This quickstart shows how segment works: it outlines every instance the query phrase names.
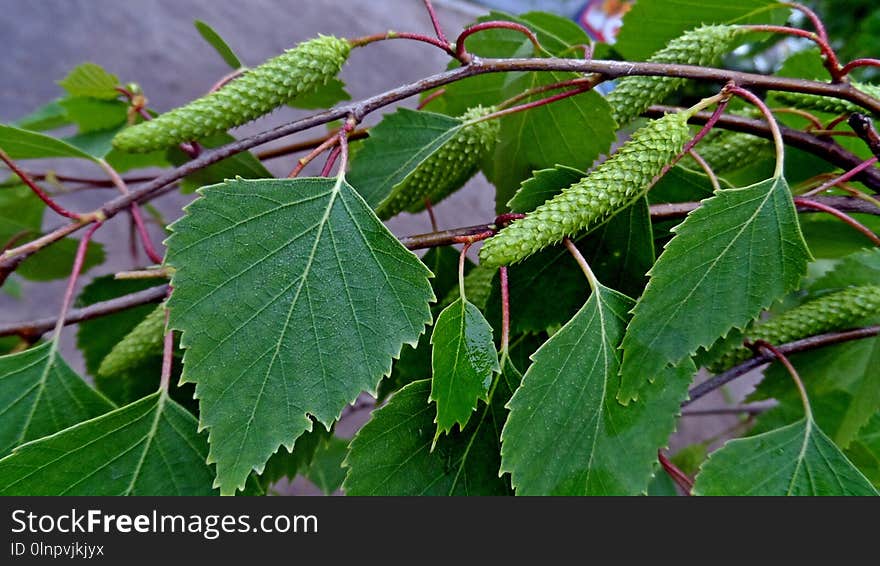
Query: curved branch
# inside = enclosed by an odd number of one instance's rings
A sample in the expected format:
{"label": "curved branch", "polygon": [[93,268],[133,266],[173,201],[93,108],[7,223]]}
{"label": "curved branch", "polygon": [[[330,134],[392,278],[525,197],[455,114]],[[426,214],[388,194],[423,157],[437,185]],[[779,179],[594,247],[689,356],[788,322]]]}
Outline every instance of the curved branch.
{"label": "curved branch", "polygon": [[[97,303],[83,308],[70,310],[65,318],[64,324],[68,325],[101,317],[146,304],[160,302],[166,297],[168,290],[168,285],[166,284],[144,290],[110,300]],[[36,338],[53,328],[58,321],[58,317],[48,317],[27,322],[19,322],[0,325],[0,337],[14,335]]]}
{"label": "curved branch", "polygon": [[[838,332],[833,332],[810,337],[778,346],[778,350],[784,354],[798,353],[848,341],[873,337],[880,334],[880,325]],[[689,391],[689,398],[680,406],[684,407],[733,380],[756,368],[776,359],[774,355],[762,353],[696,386]]]}
{"label": "curved branch", "polygon": [[[834,141],[823,139],[806,132],[796,130],[780,125],[781,133],[786,144],[813,154],[845,170],[850,170],[862,164],[864,159],[848,151]],[[716,126],[728,130],[750,134],[771,140],[772,135],[766,122],[734,115],[726,114],[719,119]],[[880,169],[872,168],[861,172],[855,179],[861,182],[876,192],[880,192]],[[655,105],[642,114],[648,117],[657,118],[667,113],[678,112],[684,108],[675,106]],[[712,115],[708,112],[698,112],[692,116],[689,122],[695,124],[704,124]]]}
{"label": "curved branch", "polygon": [[[629,76],[656,76],[677,77],[725,83],[733,80],[738,86],[814,94],[847,100],[875,113],[880,113],[880,101],[860,92],[847,83],[833,84],[815,81],[771,76],[713,68],[674,64],[550,58],[486,59],[475,57],[471,63],[385,92],[366,99],[312,115],[203,153],[177,168],[166,173],[125,195],[107,202],[97,213],[96,218],[109,219],[134,203],[141,203],[168,192],[176,181],[214,163],[267,142],[342,118],[351,117],[358,121],[371,112],[417,94],[466,78],[488,73],[528,71],[552,71],[599,74],[607,79]],[[0,274],[9,272],[17,262],[41,249],[33,247],[10,249],[0,256]],[[43,245],[49,245],[88,223],[76,223],[44,236]]]}

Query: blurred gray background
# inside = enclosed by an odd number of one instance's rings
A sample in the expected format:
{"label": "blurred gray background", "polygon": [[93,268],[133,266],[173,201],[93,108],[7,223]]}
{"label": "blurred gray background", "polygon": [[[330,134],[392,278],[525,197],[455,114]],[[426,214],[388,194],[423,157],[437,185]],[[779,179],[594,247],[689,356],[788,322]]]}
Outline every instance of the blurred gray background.
{"label": "blurred gray background", "polygon": [[[131,3],[113,0],[0,0],[0,36],[5,54],[0,60],[0,122],[10,123],[62,94],[56,82],[77,64],[88,61],[96,62],[125,81],[140,83],[153,109],[164,111],[199,97],[230,69],[196,31],[192,20],[201,19],[216,29],[247,65],[254,65],[318,33],[354,37],[388,30],[433,32],[421,0],[374,0],[366,3],[347,0],[146,0]],[[445,69],[447,57],[436,48],[413,42],[384,42],[354,52],[341,75],[356,100]],[[493,190],[480,175],[463,190],[435,209],[441,229],[489,221],[494,215]],[[56,314],[65,281],[36,285],[24,283],[24,297],[16,301],[0,291],[0,323]],[[122,214],[103,227],[95,238],[105,245],[109,260],[80,279],[80,288],[94,276],[118,272],[149,263],[143,256],[134,262],[128,251],[128,219]],[[447,34],[453,36],[487,8],[461,0],[434,0]],[[685,445],[688,439],[709,438],[736,424],[736,417],[686,418],[673,446]],[[582,2],[561,2],[554,0],[487,0],[485,4],[513,6],[521,10],[554,7],[571,16]],[[240,138],[308,113],[285,108],[234,132]],[[108,198],[108,191],[89,191],[61,198],[62,203],[77,211],[92,210]],[[423,215],[403,215],[389,223],[393,231],[400,235],[430,231],[428,219]],[[193,197],[172,193],[154,202],[169,220],[178,217],[182,206]],[[27,163],[32,170],[53,166],[59,171],[102,176],[97,167],[69,161],[47,164]],[[62,341],[63,354],[76,370],[83,371],[82,361],[73,344],[75,330],[69,326]],[[298,156],[286,156],[266,163],[277,175],[287,175]],[[322,132],[312,131],[281,142],[312,138]],[[710,396],[700,406],[717,406],[723,399]],[[61,223],[47,213],[45,228]],[[163,234],[154,226],[154,241],[161,241]],[[737,387],[733,399],[742,396],[743,387]],[[345,427],[351,433],[356,421]],[[404,104],[413,107],[415,99]]]}

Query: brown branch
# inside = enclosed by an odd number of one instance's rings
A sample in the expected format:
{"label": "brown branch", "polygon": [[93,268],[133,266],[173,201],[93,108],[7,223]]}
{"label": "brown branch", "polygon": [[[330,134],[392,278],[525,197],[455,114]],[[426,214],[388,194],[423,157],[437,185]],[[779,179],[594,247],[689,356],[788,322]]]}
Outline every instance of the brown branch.
{"label": "brown branch", "polygon": [[[358,102],[348,104],[288,123],[212,150],[203,152],[197,157],[175,169],[165,173],[128,194],[109,201],[97,212],[96,219],[108,219],[129,208],[132,203],[142,203],[168,192],[176,181],[192,173],[238,153],[280,138],[346,117],[359,121],[371,112],[412,96],[466,78],[489,73],[528,71],[551,71],[600,74],[606,79],[628,76],[651,76],[678,77],[722,83],[732,81],[742,87],[806,93],[832,97],[850,101],[874,113],[880,113],[880,101],[857,90],[847,83],[834,84],[689,65],[553,58],[487,59],[475,57],[470,63],[382,93]],[[24,258],[90,223],[75,222],[46,235],[40,247],[16,248],[5,252],[0,258],[0,278]]]}
{"label": "brown branch", "polygon": [[[64,324],[68,325],[109,315],[131,308],[146,304],[159,302],[164,299],[168,291],[168,285],[161,285],[110,300],[97,303],[82,308],[70,310],[65,318]],[[27,322],[11,323],[0,325],[0,337],[16,335],[28,338],[36,338],[55,327],[59,317],[48,317]]]}
{"label": "brown branch", "polygon": [[[811,200],[842,211],[866,214],[880,215],[880,208],[864,200],[852,197],[838,196],[826,196],[822,197],[812,197]],[[651,219],[656,221],[679,218],[685,216],[700,206],[700,202],[685,202],[681,203],[669,203],[650,205],[650,211]],[[798,205],[797,210],[802,213],[819,212],[815,208],[803,205]]]}
{"label": "brown branch", "polygon": [[[779,351],[787,355],[811,350],[848,341],[873,337],[880,334],[880,325],[817,335],[778,346]],[[775,360],[775,355],[762,353],[692,388],[689,392],[689,398],[680,406],[685,407],[714,390],[760,366]]]}
{"label": "brown branch", "polygon": [[864,115],[858,113],[854,113],[848,118],[848,123],[857,136],[861,138],[866,144],[874,156],[880,158],[880,135],[876,129],[871,119]]}
{"label": "brown branch", "polygon": [[[787,145],[809,152],[845,170],[853,169],[863,163],[864,159],[848,151],[832,140],[821,139],[809,133],[796,130],[780,125],[780,129],[784,140]],[[768,139],[773,138],[768,125],[764,120],[757,120],[734,115],[726,114],[719,119],[716,127],[738,132],[746,133]],[[869,169],[860,173],[855,179],[861,182],[876,192],[880,192],[880,170],[874,169]],[[658,105],[650,107],[643,115],[655,118],[668,113],[680,111],[682,107]],[[704,124],[712,115],[708,112],[698,112],[689,121],[695,124]]]}
{"label": "brown branch", "polygon": [[[314,149],[323,143],[327,139],[327,135],[300,142],[269,149],[255,153],[256,157],[260,160],[266,160]],[[369,131],[366,127],[351,132],[348,137],[349,141],[364,139],[369,137]],[[337,132],[333,131],[330,135]]]}

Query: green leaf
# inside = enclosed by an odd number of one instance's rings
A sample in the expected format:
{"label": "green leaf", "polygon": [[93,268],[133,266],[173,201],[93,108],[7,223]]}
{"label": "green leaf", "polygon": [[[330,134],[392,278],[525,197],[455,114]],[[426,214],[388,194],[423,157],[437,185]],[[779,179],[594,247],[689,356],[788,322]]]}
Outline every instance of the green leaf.
{"label": "green leaf", "polygon": [[62,99],[58,99],[43,106],[16,121],[12,125],[25,130],[42,131],[56,129],[71,124],[66,111],[60,103]]}
{"label": "green leaf", "polygon": [[875,487],[880,487],[880,412],[877,412],[859,432],[845,452],[848,457],[872,483]]}
{"label": "green leaf", "polygon": [[[416,347],[404,346],[399,359],[394,362],[391,374],[379,384],[378,400],[382,401],[395,391],[414,381],[422,379],[432,374],[430,333],[427,332],[420,337]],[[422,261],[435,276],[430,282],[436,297],[445,297],[453,290],[458,291],[458,274],[459,252],[451,247],[436,247],[431,249],[422,257]],[[465,275],[474,268],[474,264],[466,257],[465,262]],[[432,314],[437,315],[442,309],[442,305],[435,304],[432,308]]]}
{"label": "green leaf", "polygon": [[85,97],[106,100],[113,100],[119,97],[120,93],[115,89],[121,84],[117,76],[109,73],[97,64],[87,62],[77,66],[62,80],[58,84],[74,97]]}
{"label": "green leaf", "polygon": [[373,412],[372,418],[358,433],[352,442],[345,464],[349,469],[343,488],[347,495],[509,495],[511,491],[507,477],[499,477],[501,428],[508,415],[504,405],[518,385],[521,377],[509,360],[505,360],[489,405],[482,406],[479,418],[472,419],[464,431],[453,432],[434,440],[434,422],[435,409],[428,401],[431,385],[429,379],[413,382],[394,394],[387,404]]}
{"label": "green leaf", "polygon": [[113,128],[117,128],[126,123],[129,105],[121,101],[112,101],[81,97],[69,97],[57,102],[65,111],[68,118],[78,126],[80,132],[84,133]]}
{"label": "green leaf", "polygon": [[[19,244],[27,241],[28,236],[35,235],[39,232],[45,205],[28,187],[22,184],[16,184],[0,189],[0,246],[4,245],[13,238],[20,235],[25,239],[18,240]],[[17,182],[17,177],[12,178]]]}
{"label": "green leaf", "polygon": [[92,389],[71,369],[57,353],[57,343],[45,342],[37,346],[19,353],[0,357],[0,457],[8,454],[15,446],[53,433],[111,410],[114,406],[107,399]]}
{"label": "green leaf", "polygon": [[[791,361],[804,382],[808,395],[813,405],[816,423],[842,448],[847,448],[859,431],[880,408],[880,382],[877,378],[877,369],[880,365],[880,336],[829,346],[820,349],[791,356]],[[777,398],[780,405],[759,418],[756,431],[760,432],[799,420],[802,412],[800,398],[787,372],[778,364],[773,364],[765,373],[765,378],[752,396],[753,399]]]}
{"label": "green leaf", "polygon": [[477,405],[478,400],[486,400],[493,374],[501,371],[492,335],[492,328],[477,307],[466,300],[460,298],[444,309],[437,318],[431,339],[433,376],[430,400],[437,403],[437,435],[450,431],[457,422],[460,430],[464,428]]}
{"label": "green leaf", "polygon": [[104,158],[110,154],[113,149],[112,145],[112,141],[115,136],[123,127],[114,127],[109,129],[95,130],[83,132],[64,138],[63,141],[80,150],[96,158]]}
{"label": "green leaf", "polygon": [[675,364],[694,353],[700,347],[708,347],[732,328],[742,328],[776,300],[797,287],[806,271],[810,256],[802,236],[788,186],[783,178],[775,178],[745,188],[722,190],[706,201],[673,230],[676,234],[650,272],[651,279],[636,308],[622,345],[624,353],[621,371],[622,379],[618,398],[623,402],[637,398],[639,388],[669,364]]}
{"label": "green leaf", "polygon": [[[742,0],[735,2],[723,0],[705,0],[695,3],[684,0],[638,0],[624,18],[624,23],[614,47],[628,60],[643,61],[655,52],[664,47],[668,41],[681,35],[686,31],[698,27],[702,24],[723,23],[748,23],[757,22],[766,23],[771,17],[769,10],[780,6],[777,2],[770,0]],[[784,20],[785,15],[779,15]]]}
{"label": "green leaf", "polygon": [[518,495],[632,495],[646,492],[657,460],[657,450],[665,445],[674,428],[680,404],[685,398],[694,368],[690,362],[664,372],[663,379],[646,388],[640,401],[625,408],[615,399],[619,365],[618,345],[623,336],[633,301],[611,289],[600,285],[576,316],[531,356],[534,361],[523,378],[522,384],[508,404],[511,411],[502,435],[502,471],[511,472],[513,485]]}
{"label": "green leaf", "polygon": [[875,247],[855,252],[840,259],[839,263],[830,271],[810,285],[811,291],[836,289],[852,286],[875,285],[880,279],[880,248]]}
{"label": "green leaf", "polygon": [[210,431],[211,450],[208,462],[217,463],[219,485],[224,494],[241,489],[252,468],[258,471],[280,444],[292,449],[295,439],[311,427],[310,414],[328,427],[363,390],[374,392],[404,343],[414,344],[431,318],[428,303],[434,299],[428,280],[430,271],[389,232],[343,177],[248,181],[236,180],[201,189],[202,197],[188,206],[188,214],[172,226],[173,233],[168,242],[167,263],[176,269],[172,282],[175,290],[169,302],[172,327],[184,332],[181,342],[186,349],[183,381],[197,383],[202,426]]}
{"label": "green leaf", "polygon": [[[79,244],[79,240],[68,237],[57,242],[51,246],[45,248],[38,254],[32,256],[23,261],[16,270],[17,274],[26,279],[41,282],[67,278],[70,273]],[[103,244],[90,241],[81,273],[86,273],[92,268],[102,264],[106,257]]]}
{"label": "green leaf", "polygon": [[139,401],[18,448],[9,456],[0,461],[0,495],[212,495],[213,470],[205,462],[207,447],[204,436],[198,433],[196,419],[161,391]]}
{"label": "green leaf", "polygon": [[313,460],[318,449],[333,436],[333,432],[313,420],[312,429],[298,437],[292,450],[289,451],[286,447],[280,447],[277,452],[270,457],[259,477],[260,483],[267,488],[272,484],[284,478],[293,479],[299,474],[307,471]]}
{"label": "green leaf", "polygon": [[345,89],[345,83],[337,78],[331,78],[326,84],[319,87],[315,90],[302,93],[287,105],[294,108],[309,110],[328,109],[343,101],[351,100],[351,96]]}
{"label": "green leaf", "polygon": [[693,493],[697,495],[763,495],[768,496],[791,495],[833,496],[852,495],[879,495],[870,483],[810,418],[806,417],[797,422],[774,431],[747,438],[732,440],[711,455],[696,478]]}
{"label": "green leaf", "polygon": [[211,45],[224,61],[228,65],[233,69],[238,69],[244,66],[231,48],[215,30],[208,24],[200,20],[195,20],[194,25],[199,33],[206,42]]}
{"label": "green leaf", "polygon": [[[228,179],[234,179],[238,177],[249,179],[270,178],[274,177],[253,153],[245,151],[236,154],[186,176],[181,182],[181,191],[186,194],[194,192],[200,187],[221,183]],[[207,148],[215,148],[235,141],[234,137],[225,133],[221,133],[199,140],[200,144]],[[177,146],[168,150],[167,154],[169,162],[178,166],[187,162],[191,159]]]}
{"label": "green leaf", "polygon": [[461,120],[435,113],[415,111],[401,107],[395,113],[385,115],[380,123],[371,129],[369,138],[365,141],[353,160],[351,170],[348,176],[351,183],[370,206],[374,208],[391,193],[392,189],[401,183],[422,163],[459,132],[463,124]]}
{"label": "green leaf", "polygon": [[81,158],[94,160],[93,156],[69,143],[55,138],[31,131],[7,125],[0,124],[0,148],[8,154],[11,159],[26,159],[59,157],[68,158]]}
{"label": "green leaf", "polygon": [[335,437],[330,437],[319,446],[306,473],[306,477],[322,490],[325,494],[330,495],[340,489],[347,473],[342,464],[348,452],[348,441]]}

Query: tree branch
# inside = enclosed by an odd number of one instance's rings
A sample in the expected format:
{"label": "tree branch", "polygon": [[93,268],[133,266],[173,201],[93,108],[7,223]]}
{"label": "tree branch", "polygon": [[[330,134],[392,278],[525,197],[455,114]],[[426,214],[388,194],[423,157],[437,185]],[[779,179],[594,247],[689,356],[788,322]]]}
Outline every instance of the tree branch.
{"label": "tree branch", "polygon": [[[358,102],[348,104],[288,123],[272,129],[203,153],[179,167],[163,174],[128,194],[106,202],[98,212],[97,218],[109,219],[136,202],[141,203],[161,195],[170,190],[176,181],[194,172],[238,153],[288,135],[346,117],[353,117],[357,122],[371,112],[422,92],[470,77],[490,73],[526,71],[552,71],[582,73],[597,73],[607,79],[629,76],[653,76],[678,77],[722,83],[732,81],[742,87],[798,92],[832,97],[847,100],[875,113],[880,113],[880,101],[860,92],[847,83],[833,84],[815,81],[763,75],[722,69],[674,64],[550,58],[488,59],[475,57],[470,63],[382,93]],[[24,258],[89,223],[74,223],[44,236],[40,246],[21,247],[8,250],[0,257],[0,278]]]}
{"label": "tree branch", "polygon": [[[159,302],[166,297],[168,290],[168,285],[161,285],[110,300],[97,303],[83,308],[70,310],[65,318],[65,325],[68,325],[109,315],[131,308],[146,304]],[[49,317],[26,322],[19,322],[0,325],[0,337],[14,335],[32,338],[36,338],[55,327],[59,317]]]}
{"label": "tree branch", "polygon": [[[785,144],[811,153],[845,170],[850,170],[862,164],[864,160],[860,157],[848,151],[835,142],[817,137],[811,134],[779,125]],[[751,119],[726,113],[718,120],[716,127],[738,132],[748,133],[762,138],[771,139],[772,135],[768,124],[762,120]],[[861,182],[876,192],[880,192],[880,170],[873,168],[861,172],[855,179]],[[661,116],[667,113],[681,111],[682,107],[658,105],[653,105],[643,115],[654,118]],[[695,124],[704,124],[712,115],[708,112],[698,112],[689,121]]]}
{"label": "tree branch", "polygon": [[[810,337],[778,346],[779,351],[787,355],[811,350],[848,341],[873,337],[880,334],[880,325],[838,332],[833,332]],[[689,398],[680,406],[685,407],[714,390],[760,366],[770,362],[776,359],[774,355],[762,353],[692,388],[689,392]]]}

